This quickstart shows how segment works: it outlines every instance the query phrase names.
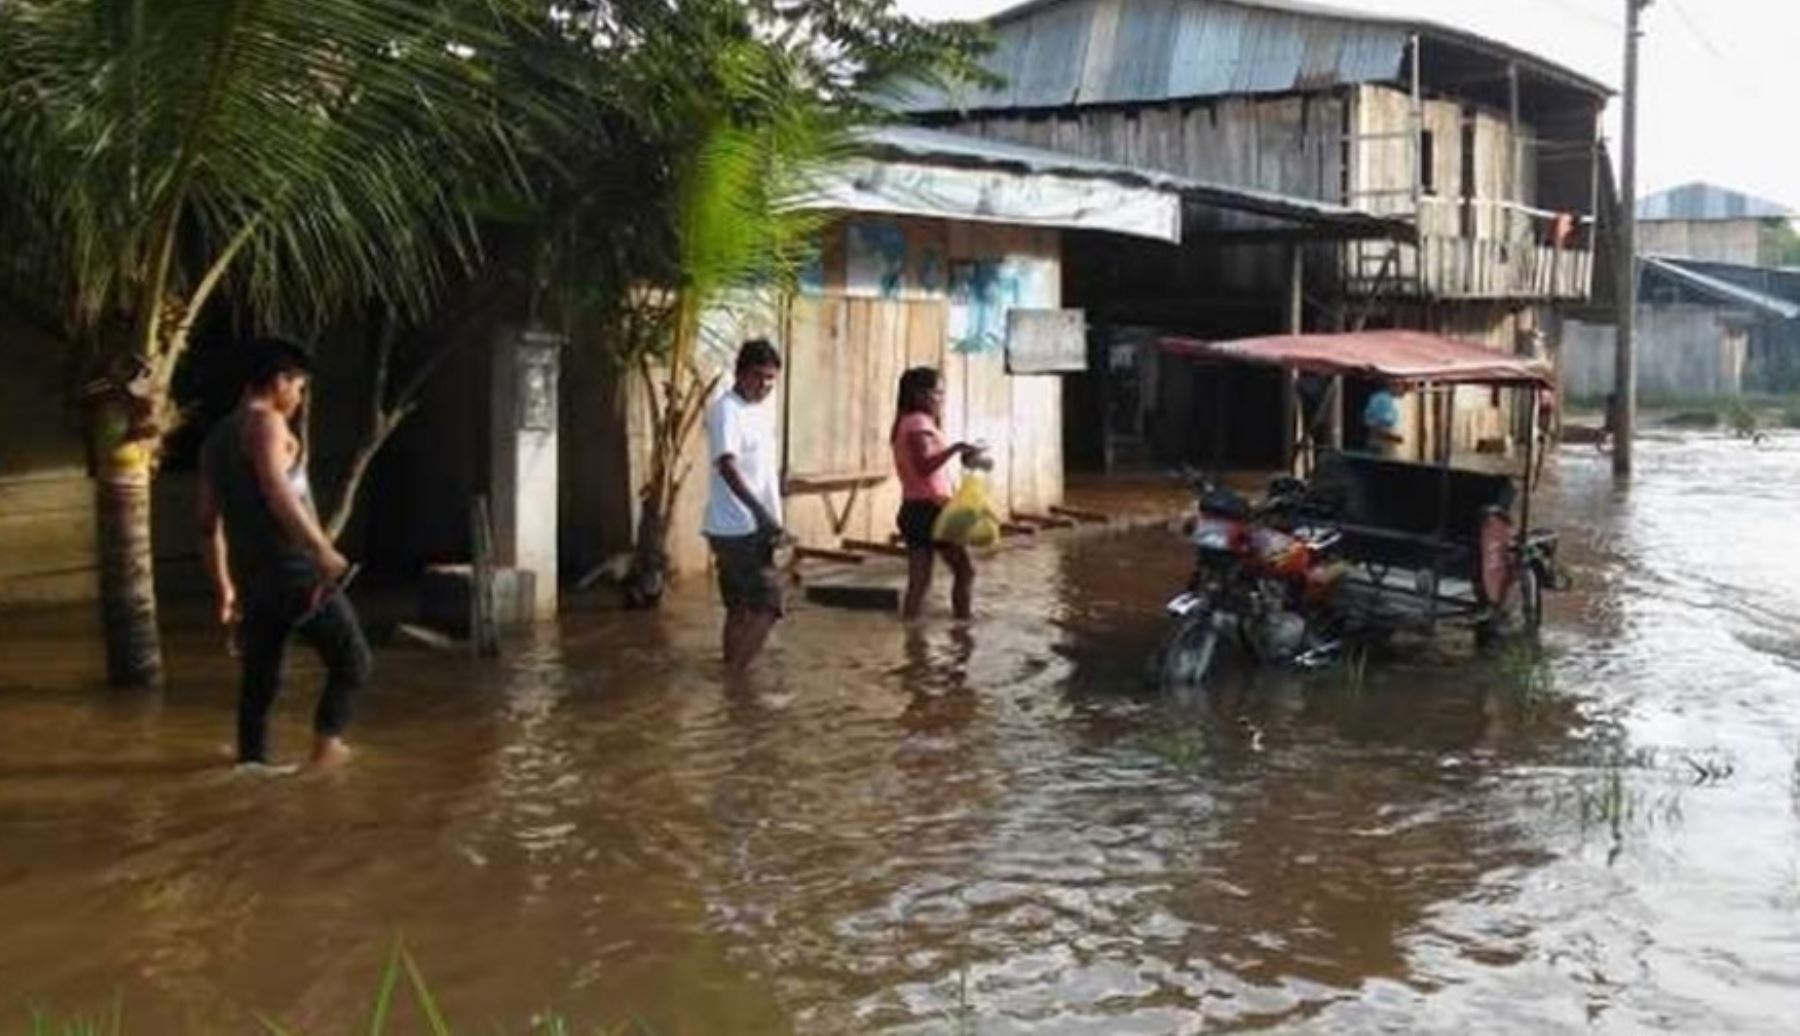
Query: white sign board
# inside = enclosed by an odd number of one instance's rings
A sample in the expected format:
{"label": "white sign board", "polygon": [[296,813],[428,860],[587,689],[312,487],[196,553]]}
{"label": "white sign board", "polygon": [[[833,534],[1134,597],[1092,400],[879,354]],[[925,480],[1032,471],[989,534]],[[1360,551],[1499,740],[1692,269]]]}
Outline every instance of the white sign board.
{"label": "white sign board", "polygon": [[1013,308],[1007,311],[1006,362],[1008,373],[1018,375],[1077,373],[1087,371],[1087,357],[1085,311],[1076,309],[1041,309]]}

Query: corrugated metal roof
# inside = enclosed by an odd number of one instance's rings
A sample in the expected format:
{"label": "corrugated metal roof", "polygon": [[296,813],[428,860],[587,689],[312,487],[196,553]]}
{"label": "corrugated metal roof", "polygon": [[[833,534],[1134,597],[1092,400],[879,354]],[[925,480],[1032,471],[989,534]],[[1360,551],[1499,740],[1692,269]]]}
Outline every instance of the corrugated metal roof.
{"label": "corrugated metal roof", "polygon": [[1169,191],[1192,203],[1289,221],[1311,227],[1330,228],[1341,238],[1411,239],[1417,232],[1409,220],[1377,216],[1361,210],[1326,202],[1218,184],[1024,145],[913,126],[888,126],[868,129],[857,134],[862,151],[870,156],[1083,178],[1100,179]]}
{"label": "corrugated metal roof", "polygon": [[1800,267],[1778,266],[1774,267],[1658,255],[1654,257],[1690,271],[1790,302],[1800,304]]}
{"label": "corrugated metal roof", "polygon": [[1706,183],[1696,182],[1667,190],[1642,199],[1638,203],[1638,219],[1652,221],[1717,221],[1751,219],[1789,218],[1795,215],[1793,210],[1776,202]]}
{"label": "corrugated metal roof", "polygon": [[1160,350],[1174,355],[1272,365],[1316,374],[1363,376],[1402,383],[1527,384],[1549,385],[1552,372],[1544,361],[1499,352],[1490,348],[1426,332],[1395,330],[1267,336],[1227,341],[1203,341],[1172,337],[1159,340]]}
{"label": "corrugated metal roof", "polygon": [[1663,275],[1691,289],[1723,303],[1746,306],[1788,320],[1800,318],[1800,305],[1689,269],[1674,262],[1652,257],[1644,257],[1641,261],[1645,271]]}
{"label": "corrugated metal roof", "polygon": [[1603,96],[1610,91],[1601,83],[1508,45],[1440,24],[1283,0],[1034,0],[990,18],[997,45],[986,66],[1005,81],[999,87],[915,88],[900,100],[899,109],[911,112],[1055,108],[1081,104],[1148,103],[1174,99],[1318,89],[1343,84],[1397,81],[1401,76],[1413,32],[1512,60],[1569,86]]}

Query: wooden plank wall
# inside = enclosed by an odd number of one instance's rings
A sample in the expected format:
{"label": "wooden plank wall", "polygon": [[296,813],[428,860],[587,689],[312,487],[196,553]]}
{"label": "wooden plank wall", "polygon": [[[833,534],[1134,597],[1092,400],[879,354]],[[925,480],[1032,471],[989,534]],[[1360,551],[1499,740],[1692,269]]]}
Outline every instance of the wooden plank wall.
{"label": "wooden plank wall", "polygon": [[[1536,308],[1470,304],[1446,308],[1426,316],[1428,329],[1458,339],[1488,346],[1498,352],[1512,354],[1518,350],[1520,336],[1542,326],[1543,314]],[[1495,394],[1490,388],[1466,385],[1456,390],[1453,414],[1453,445],[1457,451],[1473,451],[1481,441],[1508,437],[1510,431],[1510,415],[1513,411],[1510,390]]]}
{"label": "wooden plank wall", "polygon": [[93,493],[70,399],[70,386],[75,375],[70,351],[0,311],[0,460],[0,606],[36,605],[93,598],[97,592]]}
{"label": "wooden plank wall", "polygon": [[839,487],[790,494],[785,502],[788,529],[807,546],[836,546],[841,538],[885,541],[899,502],[899,489],[890,475],[892,465],[888,437],[899,373],[911,363],[940,365],[945,316],[943,302],[865,299],[830,296],[797,300],[791,324],[783,399],[785,416],[787,469],[790,480],[868,478],[862,482],[843,482]]}
{"label": "wooden plank wall", "polygon": [[[962,353],[948,340],[953,303],[943,285],[946,264],[960,260],[1022,257],[1053,264],[1055,275],[1038,281],[1020,305],[1047,308],[1060,306],[1060,237],[1054,230],[897,219],[908,248],[906,284],[897,296],[884,297],[846,281],[843,227],[832,230],[824,250],[823,291],[796,299],[781,329],[767,328],[785,353],[783,387],[777,398],[789,479],[869,477],[853,495],[849,487],[792,494],[785,503],[788,528],[805,545],[836,546],[841,538],[886,541],[900,502],[888,441],[900,373],[909,366],[938,366],[947,388],[945,431],[952,439],[986,439],[997,464],[988,481],[1001,512],[1043,512],[1063,497],[1062,382],[1058,376],[1010,377],[1001,350]],[[691,470],[671,537],[671,553],[678,571],[701,571],[709,561],[700,529],[707,479],[702,438],[690,445]],[[645,471],[647,413],[640,386],[633,385],[627,414],[635,487]]]}
{"label": "wooden plank wall", "polygon": [[1062,499],[1061,382],[1054,376],[1012,377],[998,354],[966,355],[946,346],[947,305],[944,301],[826,297],[799,300],[794,307],[785,398],[789,479],[829,479],[865,474],[880,481],[860,486],[790,494],[786,503],[789,530],[807,545],[835,546],[840,538],[886,541],[901,499],[898,483],[893,479],[889,437],[899,375],[906,366],[937,366],[946,381],[945,433],[953,439],[985,439],[996,465],[987,478],[997,506],[1005,515],[1015,511],[1041,512]]}
{"label": "wooden plank wall", "polygon": [[0,581],[0,605],[25,605],[92,599],[98,592],[95,558],[95,521],[92,482],[78,469],[70,472],[0,479]]}
{"label": "wooden plank wall", "polygon": [[1098,109],[1025,116],[998,114],[974,115],[966,122],[945,127],[951,130],[1187,176],[1211,182],[1280,192],[1300,197],[1337,201],[1341,194],[1341,121],[1344,103],[1334,96],[1237,97],[1120,109]]}

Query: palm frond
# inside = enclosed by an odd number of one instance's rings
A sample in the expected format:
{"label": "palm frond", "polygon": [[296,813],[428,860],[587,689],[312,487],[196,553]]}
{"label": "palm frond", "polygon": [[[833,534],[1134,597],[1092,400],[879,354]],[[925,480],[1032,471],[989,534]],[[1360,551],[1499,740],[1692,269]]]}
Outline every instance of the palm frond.
{"label": "palm frond", "polygon": [[0,227],[11,241],[28,240],[48,263],[1,271],[11,292],[55,294],[75,326],[92,326],[141,304],[160,246],[172,241],[170,288],[196,284],[228,243],[254,224],[230,280],[269,322],[318,321],[360,298],[373,297],[409,314],[422,314],[450,272],[480,254],[469,203],[474,197],[523,185],[517,158],[523,137],[556,117],[531,94],[504,89],[519,39],[550,31],[538,5],[522,0],[72,0],[0,3],[0,136],[9,143],[0,162]]}
{"label": "palm frond", "polygon": [[[726,293],[752,287],[770,289],[776,294],[789,289],[814,248],[827,217],[799,206],[820,173],[845,155],[850,145],[843,115],[812,90],[789,53],[769,44],[730,40],[716,47],[712,68],[713,86],[691,112],[691,154],[680,164],[674,199],[675,233],[684,314],[680,323],[697,333],[700,312],[719,303]],[[685,363],[695,343],[678,340],[676,363]]]}

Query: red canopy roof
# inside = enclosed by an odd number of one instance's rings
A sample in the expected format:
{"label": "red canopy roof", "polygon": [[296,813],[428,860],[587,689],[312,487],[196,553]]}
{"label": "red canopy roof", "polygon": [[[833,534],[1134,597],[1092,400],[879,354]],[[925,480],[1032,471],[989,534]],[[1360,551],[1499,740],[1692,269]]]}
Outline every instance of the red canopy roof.
{"label": "red canopy roof", "polygon": [[1162,338],[1160,345],[1163,352],[1203,359],[1237,361],[1279,366],[1316,374],[1361,376],[1397,383],[1551,384],[1551,369],[1544,361],[1509,355],[1481,346],[1423,332],[1404,330],[1384,330],[1334,334],[1283,335],[1214,342],[1175,338]]}

